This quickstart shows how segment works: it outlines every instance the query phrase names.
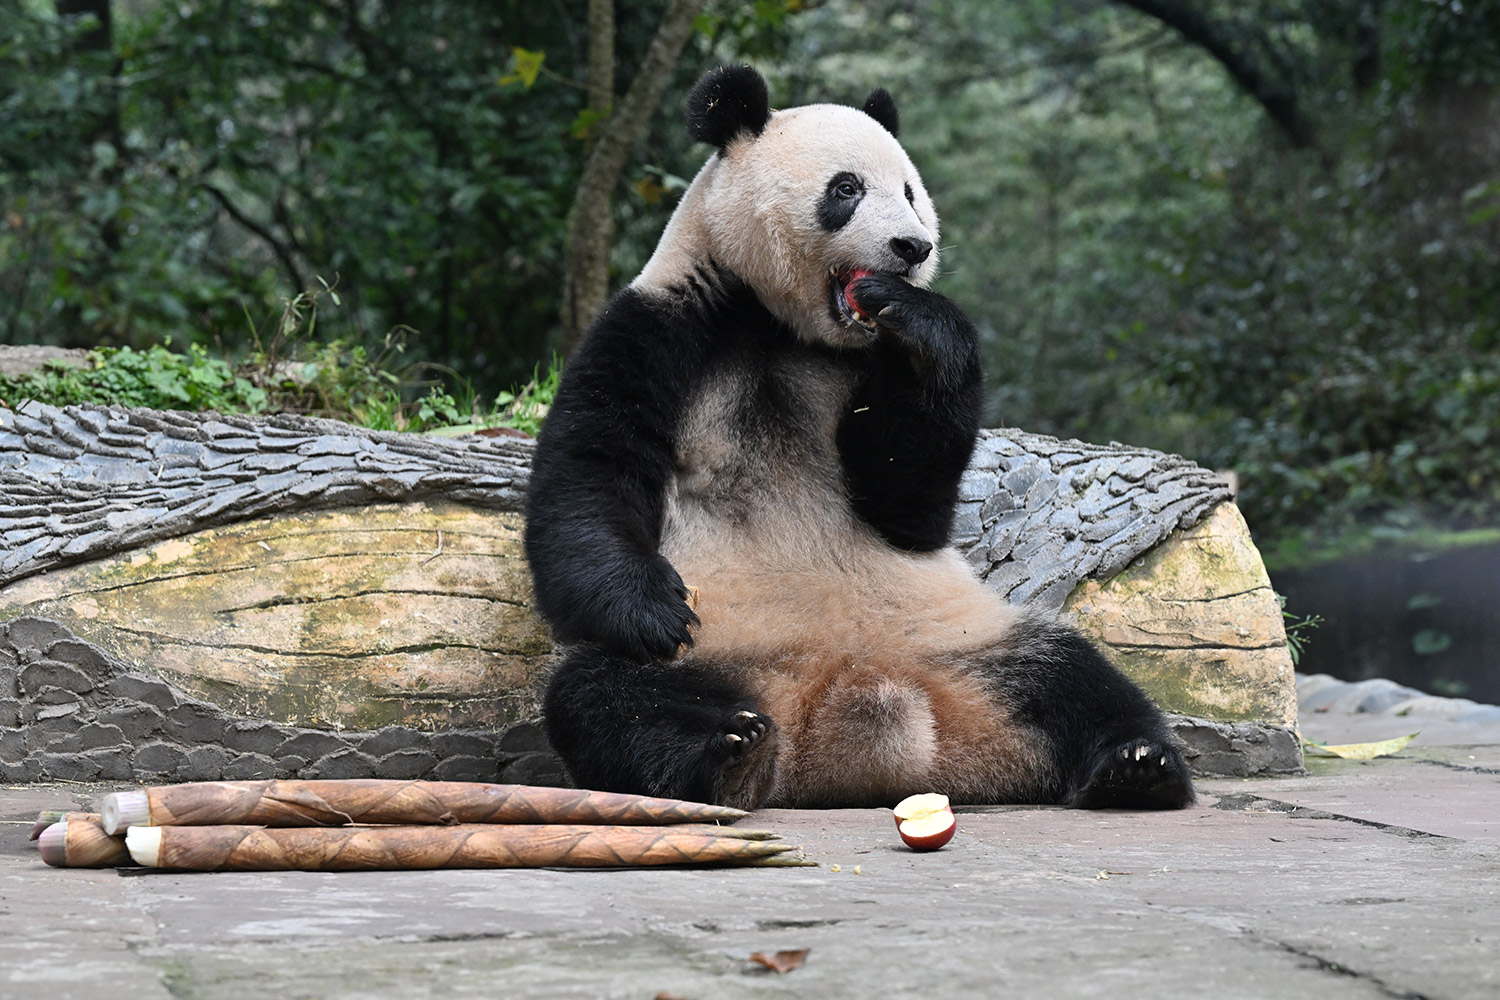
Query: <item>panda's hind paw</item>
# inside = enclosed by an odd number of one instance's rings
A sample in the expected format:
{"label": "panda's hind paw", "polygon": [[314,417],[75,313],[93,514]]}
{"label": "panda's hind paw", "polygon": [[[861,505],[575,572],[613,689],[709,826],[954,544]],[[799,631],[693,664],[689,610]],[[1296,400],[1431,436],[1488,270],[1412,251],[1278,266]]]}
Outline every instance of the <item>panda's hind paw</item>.
{"label": "panda's hind paw", "polygon": [[739,710],[730,714],[721,724],[711,743],[711,749],[719,756],[730,760],[744,757],[775,728],[770,718],[750,710]]}
{"label": "panda's hind paw", "polygon": [[769,717],[751,710],[735,710],[725,717],[708,743],[708,751],[716,772],[712,801],[744,809],[753,809],[763,805],[774,786],[777,773],[778,742],[776,726]]}
{"label": "panda's hind paw", "polygon": [[1080,808],[1167,809],[1189,806],[1195,798],[1188,767],[1179,749],[1165,740],[1141,738],[1118,744],[1098,755],[1085,770],[1087,775],[1070,803]]}

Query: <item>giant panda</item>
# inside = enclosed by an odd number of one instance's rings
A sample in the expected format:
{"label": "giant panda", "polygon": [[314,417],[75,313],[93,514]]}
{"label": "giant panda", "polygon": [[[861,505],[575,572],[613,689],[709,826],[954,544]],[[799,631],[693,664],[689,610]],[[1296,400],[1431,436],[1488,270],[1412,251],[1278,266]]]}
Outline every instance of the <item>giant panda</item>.
{"label": "giant panda", "polygon": [[543,697],[546,733],[579,786],[752,807],[886,806],[913,792],[942,791],[958,803],[1058,803],[1081,807],[1176,808],[1194,801],[1190,774],[1159,709],[1074,629],[988,593],[948,542],[959,485],[980,425],[982,381],[976,332],[957,305],[927,288],[937,271],[938,220],[918,173],[898,141],[898,109],[882,88],[860,108],[823,104],[771,111],[764,79],[747,65],[710,72],[692,90],[686,113],[692,136],[717,148],[689,186],[642,273],[608,302],[570,361],[538,441],[528,494],[525,542],[538,609],[564,647]]}

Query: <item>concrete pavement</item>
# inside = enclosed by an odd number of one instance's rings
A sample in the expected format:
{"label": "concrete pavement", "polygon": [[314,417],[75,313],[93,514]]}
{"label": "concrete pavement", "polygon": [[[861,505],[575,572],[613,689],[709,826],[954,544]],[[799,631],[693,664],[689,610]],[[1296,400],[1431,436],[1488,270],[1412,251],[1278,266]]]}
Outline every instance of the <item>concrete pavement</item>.
{"label": "concrete pavement", "polygon": [[[962,810],[958,837],[942,851],[918,856],[901,847],[887,811],[765,811],[743,822],[780,831],[822,867],[806,869],[186,874],[49,869],[25,838],[37,810],[87,805],[102,789],[89,786],[20,786],[0,792],[0,997],[239,998],[579,997],[586,998],[886,997],[912,993],[950,997],[1493,998],[1500,995],[1500,746],[1413,747],[1398,757],[1369,762],[1311,761],[1307,777],[1201,781],[1198,807],[1167,814],[1095,813],[1048,808],[996,807]],[[810,948],[804,967],[779,975],[748,962],[750,953]]]}

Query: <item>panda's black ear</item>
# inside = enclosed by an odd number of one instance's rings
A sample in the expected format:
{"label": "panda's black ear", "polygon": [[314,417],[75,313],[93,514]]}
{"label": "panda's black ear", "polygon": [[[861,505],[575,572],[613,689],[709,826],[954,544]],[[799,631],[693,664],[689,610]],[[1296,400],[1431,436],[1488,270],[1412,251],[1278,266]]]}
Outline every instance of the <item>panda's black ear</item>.
{"label": "panda's black ear", "polygon": [[721,67],[704,75],[695,85],[687,101],[687,121],[690,133],[694,139],[711,144],[722,150],[741,132],[748,132],[753,136],[760,135],[770,118],[768,91],[764,78],[748,64]]}
{"label": "panda's black ear", "polygon": [[868,97],[861,109],[880,124],[894,137],[899,137],[899,115],[893,96],[884,88],[877,88]]}

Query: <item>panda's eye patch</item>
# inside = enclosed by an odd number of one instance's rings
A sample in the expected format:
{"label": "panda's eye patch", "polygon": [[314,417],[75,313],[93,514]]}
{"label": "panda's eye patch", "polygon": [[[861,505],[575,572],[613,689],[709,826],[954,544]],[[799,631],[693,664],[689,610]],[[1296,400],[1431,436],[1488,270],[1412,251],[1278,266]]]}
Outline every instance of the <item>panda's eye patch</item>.
{"label": "panda's eye patch", "polygon": [[828,182],[818,208],[818,222],[827,231],[832,232],[840,229],[849,222],[865,192],[864,184],[856,174],[841,172],[832,177]]}
{"label": "panda's eye patch", "polygon": [[914,193],[910,183],[906,183],[904,192],[907,201],[914,206]]}

